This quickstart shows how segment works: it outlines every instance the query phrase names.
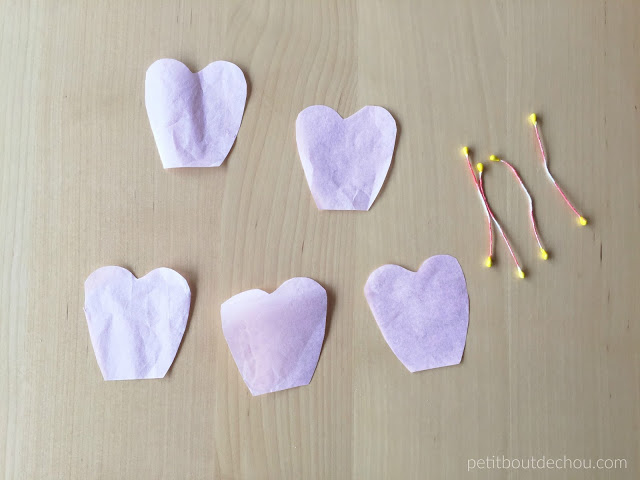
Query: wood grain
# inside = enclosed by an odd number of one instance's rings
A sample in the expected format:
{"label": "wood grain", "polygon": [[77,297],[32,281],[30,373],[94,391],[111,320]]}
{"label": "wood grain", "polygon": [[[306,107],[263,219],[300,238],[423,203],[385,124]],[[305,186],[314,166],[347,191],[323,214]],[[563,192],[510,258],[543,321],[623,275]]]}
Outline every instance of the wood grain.
{"label": "wood grain", "polygon": [[[0,0],[0,476],[9,479],[206,479],[638,478],[640,457],[640,300],[637,277],[640,267],[640,62],[640,3],[632,0],[492,1],[209,1],[72,2]],[[179,354],[167,377],[161,381],[103,382],[91,347],[83,312],[83,281],[96,267],[121,264],[140,276],[159,265],[174,268],[187,278],[195,294],[191,317]],[[330,305],[328,332],[315,377],[308,387],[252,398],[240,378],[220,330],[219,304],[249,287],[272,290],[293,276],[310,276],[328,288]],[[395,358],[380,334],[361,292],[369,272],[386,262],[416,269],[426,257],[446,252],[459,258],[467,278],[471,304],[470,332],[462,365],[410,375]],[[143,106],[145,68],[161,57],[177,58],[196,70],[219,58],[236,62],[249,78],[249,98],[237,142],[220,168],[163,171]],[[399,133],[392,169],[370,213],[318,212],[310,195],[296,150],[294,127],[297,112],[312,104],[327,104],[346,116],[369,104],[386,106],[398,121]],[[482,264],[487,245],[483,212],[458,149],[469,144],[480,161],[495,152],[518,166],[536,201],[541,231],[552,259],[540,262],[526,218],[526,200],[506,170],[488,167],[488,195],[521,255],[529,277],[519,282],[500,241],[496,267],[488,271]],[[475,470],[467,473],[468,459],[497,457],[621,458],[629,464],[623,471]],[[580,229],[544,176],[527,115],[539,113],[553,172],[591,222]]]}

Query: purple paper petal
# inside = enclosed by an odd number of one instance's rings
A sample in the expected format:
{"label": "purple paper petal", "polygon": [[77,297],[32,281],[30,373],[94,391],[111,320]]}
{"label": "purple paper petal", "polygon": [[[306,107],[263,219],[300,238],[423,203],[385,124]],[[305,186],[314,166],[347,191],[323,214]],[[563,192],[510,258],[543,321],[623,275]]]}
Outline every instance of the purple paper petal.
{"label": "purple paper petal", "polygon": [[223,332],[237,366],[247,386],[254,396],[309,384],[316,368],[324,338],[327,309],[327,295],[325,289],[312,279],[299,277],[287,281],[271,294],[257,289],[246,291],[234,296],[221,305],[221,315]]}
{"label": "purple paper petal", "polygon": [[412,272],[396,265],[385,265],[375,270],[370,276],[365,286],[365,295],[382,334],[394,353],[410,372],[414,372],[434,368],[459,364],[465,347],[469,316],[469,301],[464,275],[458,262],[454,257],[446,255],[437,255],[426,260],[417,272]]}
{"label": "purple paper petal", "polygon": [[181,62],[171,59],[162,59],[153,63],[146,72],[145,101],[150,123],[164,168],[189,167],[210,167],[222,165],[236,138],[242,120],[247,94],[247,84],[241,69],[232,63],[224,61],[213,62],[199,72],[193,73]]}
{"label": "purple paper petal", "polygon": [[382,107],[374,106],[366,106],[348,118],[344,119],[330,107],[318,105],[305,108],[298,116],[296,123],[296,136],[299,153],[307,181],[318,209],[323,210],[369,210],[381,188],[390,166],[395,145],[396,131],[396,123],[390,113]]}
{"label": "purple paper petal", "polygon": [[107,266],[94,271],[85,282],[85,304],[84,309],[91,339],[98,364],[105,380],[121,380],[163,378],[171,365],[183,336],[189,314],[191,294],[186,280],[175,271],[167,268],[156,269],[139,279],[123,268],[115,266]]}

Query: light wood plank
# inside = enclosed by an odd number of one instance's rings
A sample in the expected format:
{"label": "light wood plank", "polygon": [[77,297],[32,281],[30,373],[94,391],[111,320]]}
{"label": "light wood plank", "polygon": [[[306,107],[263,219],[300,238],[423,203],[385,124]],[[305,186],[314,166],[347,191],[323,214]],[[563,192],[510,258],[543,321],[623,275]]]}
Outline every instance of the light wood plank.
{"label": "light wood plank", "polygon": [[[0,2],[0,359],[0,476],[9,479],[60,478],[384,479],[453,478],[638,478],[640,457],[640,302],[636,277],[640,267],[640,113],[640,3],[633,1],[403,1],[361,0],[304,2],[247,1],[31,2],[4,0]],[[185,274],[194,292],[193,312],[179,354],[166,380],[103,383],[92,350],[82,309],[84,280],[96,267],[118,263],[139,275],[164,265]],[[293,276],[310,276],[328,288],[330,309],[328,333],[315,376],[309,386],[252,399],[241,379],[221,333],[219,307],[225,299],[250,287],[271,290]],[[361,292],[370,271],[387,262],[415,269],[430,255],[449,252],[461,261],[468,283],[472,311],[467,346],[461,366],[409,374],[384,343]],[[238,63],[249,80],[249,98],[237,142],[221,168],[163,171],[143,107],[145,68],[161,57],[178,58],[195,71],[220,58]],[[311,104],[327,104],[346,117],[368,103],[388,108],[399,123],[399,136],[391,171],[380,195],[369,213],[319,212],[312,201],[296,151],[294,123],[298,112]],[[552,257],[547,264],[539,261],[526,216],[526,201],[508,172],[488,164],[488,195],[521,255],[529,278],[516,279],[505,248],[498,240],[498,262],[491,271],[482,266],[486,245],[484,215],[458,148],[467,143],[480,161],[495,152],[518,166],[535,199],[541,231]],[[467,471],[468,459],[498,457],[625,458],[629,468],[615,471]],[[553,172],[590,221],[588,228],[579,228],[544,176],[527,115],[539,113]]]}

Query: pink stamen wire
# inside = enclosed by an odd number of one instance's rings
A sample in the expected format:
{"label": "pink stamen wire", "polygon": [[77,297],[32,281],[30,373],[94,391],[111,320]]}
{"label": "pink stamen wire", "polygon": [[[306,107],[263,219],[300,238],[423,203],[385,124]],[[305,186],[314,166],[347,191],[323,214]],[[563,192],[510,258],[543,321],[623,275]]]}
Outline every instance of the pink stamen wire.
{"label": "pink stamen wire", "polygon": [[521,267],[518,261],[514,251],[508,238],[506,234],[503,230],[490,207],[487,199],[485,194],[483,182],[482,177],[482,172],[479,172],[479,178],[478,183],[480,191],[490,216],[498,229],[506,244],[513,260],[517,268],[521,271]]}
{"label": "pink stamen wire", "polygon": [[548,162],[541,136],[538,126],[536,121],[533,125],[543,161],[546,172],[548,176],[556,188],[559,192],[566,203],[571,209],[578,217],[582,218],[582,216],[569,200],[564,192],[558,184],[551,174],[548,166]]}
{"label": "pink stamen wire", "polygon": [[529,213],[530,219],[535,237],[538,244],[539,248],[544,249],[538,231],[535,220],[533,200],[521,177],[513,165],[506,161],[500,158],[500,163],[502,163],[509,167],[520,184],[521,187],[525,193],[528,198],[529,202]]}
{"label": "pink stamen wire", "polygon": [[487,221],[487,225],[489,236],[489,257],[493,257],[493,247],[494,243],[493,238],[493,231],[492,229],[490,211],[486,199],[483,194],[471,163],[469,154],[465,154],[465,159],[466,157],[468,167],[481,200],[482,200],[486,215]]}

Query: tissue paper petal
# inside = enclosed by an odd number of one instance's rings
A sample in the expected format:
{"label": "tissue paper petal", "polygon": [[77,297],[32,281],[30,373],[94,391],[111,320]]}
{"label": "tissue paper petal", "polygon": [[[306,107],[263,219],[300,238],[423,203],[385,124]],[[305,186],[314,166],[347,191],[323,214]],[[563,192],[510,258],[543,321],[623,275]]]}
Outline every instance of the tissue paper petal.
{"label": "tissue paper petal", "polygon": [[365,286],[365,295],[382,334],[394,353],[410,372],[414,372],[434,368],[459,364],[465,347],[469,316],[469,301],[464,275],[458,262],[454,257],[446,255],[437,255],[426,260],[417,272],[412,272],[396,265],[384,265],[371,274]]}
{"label": "tissue paper petal", "polygon": [[258,289],[246,291],[234,296],[221,305],[221,315],[223,332],[237,366],[247,386],[254,396],[309,384],[316,368],[324,338],[327,309],[327,295],[325,289],[312,279],[298,277],[287,281],[271,294]]}
{"label": "tissue paper petal", "polygon": [[164,168],[189,167],[209,167],[222,165],[236,138],[242,120],[247,94],[247,85],[242,70],[233,63],[222,61],[213,62],[199,72],[193,73],[181,62],[171,59],[162,59],[153,63],[146,72],[145,101],[149,119],[156,143]]}
{"label": "tissue paper petal", "polygon": [[381,188],[390,166],[395,145],[396,131],[396,122],[386,109],[376,106],[367,106],[345,119],[328,106],[316,105],[305,109],[298,115],[296,123],[296,136],[299,153],[307,181],[318,209],[323,210],[369,210]]}
{"label": "tissue paper petal", "polygon": [[162,378],[171,366],[184,333],[190,308],[191,293],[186,280],[175,271],[167,268],[159,268],[138,279],[127,270],[116,266],[107,266],[94,271],[85,282],[85,304],[84,309],[96,358],[105,380],[120,380]]}

